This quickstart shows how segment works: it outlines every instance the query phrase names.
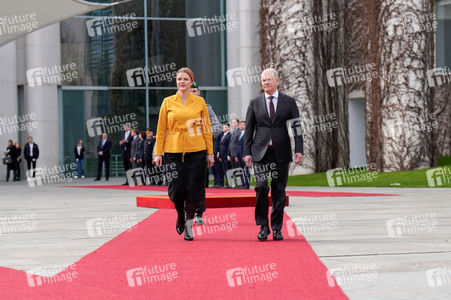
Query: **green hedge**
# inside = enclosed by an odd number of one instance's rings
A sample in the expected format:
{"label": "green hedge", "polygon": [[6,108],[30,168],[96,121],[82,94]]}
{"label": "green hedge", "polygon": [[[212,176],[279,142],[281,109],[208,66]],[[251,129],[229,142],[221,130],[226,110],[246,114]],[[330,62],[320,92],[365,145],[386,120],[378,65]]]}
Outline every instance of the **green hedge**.
{"label": "green hedge", "polygon": [[451,164],[451,156],[443,156],[438,159],[438,164],[441,166],[450,166]]}

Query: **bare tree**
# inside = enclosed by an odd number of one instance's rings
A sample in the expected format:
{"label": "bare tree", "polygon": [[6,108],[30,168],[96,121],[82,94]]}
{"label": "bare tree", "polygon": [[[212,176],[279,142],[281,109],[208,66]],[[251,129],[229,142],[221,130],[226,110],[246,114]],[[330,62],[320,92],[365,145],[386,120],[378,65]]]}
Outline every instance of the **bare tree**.
{"label": "bare tree", "polygon": [[[325,171],[331,168],[348,166],[349,161],[348,121],[347,108],[348,99],[347,84],[332,89],[328,85],[326,74],[327,70],[339,67],[346,67],[346,6],[344,1],[335,0],[283,1],[262,0],[261,19],[261,48],[262,64],[267,65],[271,63],[280,71],[282,79],[281,90],[295,98],[297,102],[304,131],[304,162],[303,167],[315,171]],[[330,131],[321,129],[321,124],[333,115],[339,127]],[[326,24],[335,23],[335,27],[327,28]],[[299,172],[292,169],[293,174]]]}
{"label": "bare tree", "polygon": [[[300,20],[306,19],[312,15],[313,5],[312,1],[305,1],[299,2],[262,0],[261,17],[261,53],[263,66],[271,65],[278,70],[282,79],[280,89],[285,93],[295,98],[300,112],[300,118],[303,120],[311,120],[314,118],[313,103],[316,98],[315,88],[316,84],[314,75],[311,71],[315,69],[314,58],[314,44],[313,37],[302,24]],[[313,135],[308,131],[304,133],[304,167],[314,172],[316,168],[316,147]]]}
{"label": "bare tree", "polygon": [[427,123],[431,112],[431,94],[427,84],[427,71],[433,67],[433,44],[432,40],[433,33],[421,30],[421,19],[433,11],[432,1],[428,0],[409,1],[399,0],[391,0],[375,1],[367,0],[368,22],[369,31],[367,49],[367,63],[374,63],[379,76],[369,82],[366,87],[367,147],[367,163],[375,163],[378,171],[398,171],[430,167],[432,162],[430,147],[431,143],[431,136],[421,128],[421,124]]}

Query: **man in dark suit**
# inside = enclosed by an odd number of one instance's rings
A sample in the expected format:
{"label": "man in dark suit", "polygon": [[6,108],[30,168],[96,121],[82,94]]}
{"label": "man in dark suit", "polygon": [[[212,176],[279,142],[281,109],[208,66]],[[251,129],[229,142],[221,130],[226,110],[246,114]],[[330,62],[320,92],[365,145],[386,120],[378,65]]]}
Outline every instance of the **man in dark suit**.
{"label": "man in dark suit", "polygon": [[139,140],[138,133],[139,135],[139,130],[135,128],[136,129],[133,129],[131,133],[132,139],[130,153],[130,157],[131,167],[134,169],[139,167],[137,160],[138,151],[139,145]]}
{"label": "man in dark suit", "polygon": [[[121,135],[121,142],[120,140],[119,144],[121,147],[121,154],[125,172],[127,172],[130,168],[131,170],[131,163],[130,159],[131,155],[131,147],[132,137],[131,133],[130,126],[129,124],[125,124],[124,127],[124,131]],[[126,176],[126,182],[122,185],[128,185],[128,181]]]}
{"label": "man in dark suit", "polygon": [[231,168],[234,169],[239,167],[239,163],[236,161],[237,155],[237,149],[239,137],[241,132],[239,128],[239,120],[237,119],[233,119],[231,123],[232,123],[233,132],[230,139],[229,148],[229,160],[231,164]]}
{"label": "man in dark suit", "polygon": [[109,139],[108,141],[108,136],[105,132],[104,134],[103,132],[102,139],[99,143],[97,148],[98,156],[98,170],[96,179],[93,181],[99,181],[101,177],[102,164],[105,163],[105,177],[107,182],[109,179],[109,167],[110,155],[110,151],[112,147],[112,143]]}
{"label": "man in dark suit", "polygon": [[245,137],[244,139],[245,129],[245,121],[241,121],[239,124],[239,130],[238,130],[240,133],[238,138],[237,151],[237,157],[235,157],[235,161],[238,165],[238,167],[242,169],[244,174],[244,181],[242,185],[241,186],[237,186],[236,188],[241,189],[249,189],[250,180],[250,176],[248,168],[246,168],[243,158],[244,158],[244,143]]}
{"label": "man in dark suit", "polygon": [[224,176],[226,179],[226,185],[222,187],[227,187],[228,189],[229,185],[226,174],[228,169],[228,163],[229,145],[231,136],[230,131],[229,124],[224,124],[223,127],[223,133],[220,134],[218,138],[219,140],[219,151],[217,154],[217,156],[221,165],[219,178],[221,186],[224,182]]}
{"label": "man in dark suit", "polygon": [[[255,211],[256,224],[261,226],[257,239],[264,241],[270,233],[268,215],[269,202],[268,197],[269,190],[268,179],[271,179],[271,192],[273,205],[271,215],[271,224],[274,240],[283,240],[281,232],[286,198],[285,190],[288,178],[289,164],[292,160],[291,142],[287,127],[287,121],[299,118],[299,112],[294,99],[278,91],[280,80],[276,70],[268,69],[262,72],[261,80],[264,93],[250,101],[246,117],[246,126],[244,146],[245,163],[250,169],[253,163],[256,185],[255,189],[257,201]],[[295,163],[299,165],[302,161],[303,145],[302,135],[295,135]]]}
{"label": "man in dark suit", "polygon": [[153,177],[154,173],[153,166],[153,161],[152,156],[155,143],[155,139],[153,137],[153,131],[147,127],[146,132],[146,139],[144,140],[143,157],[143,167],[147,169],[145,173],[149,178],[149,184],[152,185],[156,184],[156,183]]}
{"label": "man in dark suit", "polygon": [[[25,145],[24,150],[24,158],[26,159],[27,163],[27,168],[29,171],[32,167],[32,169],[35,170],[36,168],[36,161],[39,157],[39,148],[37,144],[33,142],[33,138],[30,136],[28,139],[28,144]],[[33,178],[35,178],[35,171],[34,171],[33,172]],[[26,179],[30,181],[30,178]]]}
{"label": "man in dark suit", "polygon": [[224,174],[222,174],[222,167],[221,163],[217,154],[218,153],[220,152],[219,147],[221,137],[222,139],[223,133],[222,133],[217,136],[217,137],[213,138],[213,150],[215,154],[214,156],[215,160],[214,166],[211,168],[214,168],[215,172],[213,172],[214,176],[214,184],[213,188],[218,188],[223,187],[224,183]]}

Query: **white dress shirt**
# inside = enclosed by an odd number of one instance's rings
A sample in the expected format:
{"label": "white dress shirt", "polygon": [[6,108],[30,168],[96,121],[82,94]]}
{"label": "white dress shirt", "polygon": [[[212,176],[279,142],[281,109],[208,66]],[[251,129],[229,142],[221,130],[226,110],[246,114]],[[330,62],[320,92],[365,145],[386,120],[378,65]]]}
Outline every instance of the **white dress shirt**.
{"label": "white dress shirt", "polygon": [[[277,89],[276,91],[272,96],[273,96],[272,103],[273,101],[274,108],[274,112],[276,112],[277,108],[278,99],[279,93]],[[270,100],[269,98],[271,95],[270,95],[265,92],[266,105],[267,107],[268,116],[270,116]],[[271,137],[269,145],[272,145],[272,139]]]}
{"label": "white dress shirt", "polygon": [[27,144],[29,145],[30,149],[30,157],[33,157],[33,148],[34,144],[32,143]]}

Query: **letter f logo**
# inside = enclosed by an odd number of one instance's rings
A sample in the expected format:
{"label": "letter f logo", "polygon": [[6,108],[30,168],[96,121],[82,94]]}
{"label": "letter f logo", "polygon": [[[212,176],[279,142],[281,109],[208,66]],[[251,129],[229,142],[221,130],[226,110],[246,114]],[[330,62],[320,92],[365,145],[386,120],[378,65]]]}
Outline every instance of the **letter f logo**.
{"label": "letter f logo", "polygon": [[344,69],[342,68],[335,68],[337,69],[332,69],[327,71],[326,73],[328,84],[331,87],[335,87],[343,84],[345,81]]}

